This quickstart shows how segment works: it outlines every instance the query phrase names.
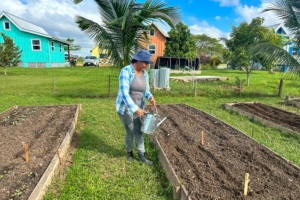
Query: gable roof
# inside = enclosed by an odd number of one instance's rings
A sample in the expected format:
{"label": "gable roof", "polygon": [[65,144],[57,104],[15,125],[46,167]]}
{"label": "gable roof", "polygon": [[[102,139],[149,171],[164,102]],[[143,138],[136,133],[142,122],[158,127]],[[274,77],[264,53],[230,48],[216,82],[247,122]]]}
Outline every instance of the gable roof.
{"label": "gable roof", "polygon": [[276,33],[280,28],[282,28],[284,32],[288,35],[289,35],[289,32],[285,26],[281,23],[277,24],[276,24],[269,26],[265,27],[268,28],[273,28]]}
{"label": "gable roof", "polygon": [[43,28],[33,24],[29,22],[11,14],[7,12],[3,11],[0,15],[0,19],[1,18],[4,16],[10,20],[19,30],[30,33],[53,39],[54,40],[59,41],[65,44],[70,44],[69,42],[50,36]]}
{"label": "gable roof", "polygon": [[158,29],[165,37],[169,38],[169,37],[168,33],[164,32],[156,23],[152,21],[150,25],[152,25]]}

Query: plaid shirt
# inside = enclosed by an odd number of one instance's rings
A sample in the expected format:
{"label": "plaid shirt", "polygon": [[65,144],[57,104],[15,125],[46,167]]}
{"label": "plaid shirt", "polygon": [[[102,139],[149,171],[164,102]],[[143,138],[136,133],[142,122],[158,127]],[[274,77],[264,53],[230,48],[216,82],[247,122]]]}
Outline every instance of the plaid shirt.
{"label": "plaid shirt", "polygon": [[[130,96],[129,94],[130,90],[130,86],[134,78],[135,74],[134,68],[133,67],[131,63],[127,66],[122,69],[119,76],[119,89],[118,94],[116,100],[116,108],[117,112],[123,115],[125,111],[126,107],[127,107],[130,114],[132,114],[136,112],[139,108],[133,101]],[[144,97],[142,100],[142,108],[144,108],[145,100],[145,98],[149,100],[149,98],[153,96],[152,95],[150,91],[149,84],[148,85],[149,80],[148,73],[144,70],[143,69],[143,74],[147,83],[147,87],[145,92],[144,93]]]}

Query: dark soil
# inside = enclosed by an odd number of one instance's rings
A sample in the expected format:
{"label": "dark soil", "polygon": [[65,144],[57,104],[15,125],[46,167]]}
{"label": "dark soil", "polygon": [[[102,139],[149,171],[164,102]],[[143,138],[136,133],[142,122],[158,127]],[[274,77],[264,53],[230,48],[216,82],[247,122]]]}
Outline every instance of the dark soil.
{"label": "dark soil", "polygon": [[258,103],[237,103],[239,104],[235,104],[232,106],[239,108],[239,109],[255,115],[266,120],[270,121],[274,123],[290,129],[299,133],[300,133],[300,116],[295,114],[278,109],[264,104]]}
{"label": "dark soil", "polygon": [[[24,200],[28,198],[56,153],[56,149],[58,149],[70,127],[75,116],[77,106],[73,105],[64,105],[62,106],[48,106],[22,107],[12,108],[0,114],[0,196],[0,200],[6,200],[10,199],[19,200]],[[24,144],[27,144],[29,148],[29,163],[25,162]]]}
{"label": "dark soil", "polygon": [[[223,122],[213,117],[206,113],[183,104],[178,105],[159,105],[158,108],[161,118],[163,113],[168,115],[168,119],[158,128],[156,136],[162,147],[162,148],[180,180],[181,183],[186,187],[191,199],[258,199],[299,199],[300,187],[300,169],[249,137]],[[244,198],[244,181],[245,173],[249,173],[250,179],[248,195]],[[276,118],[279,113],[269,113],[265,108],[265,114],[272,118]],[[204,130],[204,145],[201,144],[201,131]]]}

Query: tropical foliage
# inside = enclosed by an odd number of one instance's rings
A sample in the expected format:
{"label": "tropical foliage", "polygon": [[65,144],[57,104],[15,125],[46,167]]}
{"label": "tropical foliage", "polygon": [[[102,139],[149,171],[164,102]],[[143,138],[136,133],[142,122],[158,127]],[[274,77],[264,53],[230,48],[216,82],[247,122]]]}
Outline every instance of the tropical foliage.
{"label": "tropical foliage", "polygon": [[232,67],[236,69],[238,68],[246,71],[247,77],[247,85],[249,85],[250,74],[253,69],[260,67],[270,68],[272,62],[267,60],[263,51],[259,53],[252,51],[251,47],[261,43],[277,43],[274,45],[281,45],[280,38],[275,32],[270,30],[262,25],[264,20],[263,18],[257,17],[252,20],[249,24],[245,22],[242,23],[237,27],[232,26],[232,32],[230,35],[232,39],[224,40],[230,52],[229,58],[229,62]]}
{"label": "tropical foliage", "polygon": [[[267,7],[263,12],[267,12],[272,11],[278,18],[283,20],[284,26],[289,30],[291,35],[293,36],[293,40],[294,48],[300,48],[300,17],[299,13],[300,5],[298,0],[276,0]],[[252,49],[252,54],[264,53],[267,59],[272,62],[277,64],[289,66],[289,71],[294,72],[300,76],[300,65],[298,61],[298,56],[295,58],[286,51],[279,46],[266,42],[259,44],[255,45]]]}
{"label": "tropical foliage", "polygon": [[[179,13],[179,9],[176,7],[170,7],[162,0],[146,0],[144,4],[138,3],[134,0],[94,0],[99,9],[99,13],[102,23],[100,24],[90,19],[85,18],[81,16],[76,16],[76,22],[81,30],[94,40],[95,44],[99,44],[99,49],[106,49],[108,56],[115,66],[121,67],[129,64],[135,53],[140,49],[147,49],[148,40],[147,33],[149,29],[149,24],[153,21],[158,20],[167,24],[173,28],[178,23],[180,18]],[[79,3],[83,0],[74,0],[74,3]]]}
{"label": "tropical foliage", "polygon": [[[71,51],[77,51],[81,50],[81,46],[77,45],[74,44],[74,39],[68,38],[65,40],[70,43],[69,50]],[[68,50],[68,49],[65,45],[65,50]]]}
{"label": "tropical foliage", "polygon": [[4,43],[0,43],[0,67],[4,67],[4,75],[8,74],[7,73],[7,67],[17,66],[21,61],[20,59],[21,57],[22,51],[18,49],[20,48],[18,46],[14,46],[13,40],[9,37],[7,36],[3,33],[1,33],[1,35],[3,38]]}
{"label": "tropical foliage", "polygon": [[197,56],[195,42],[190,31],[187,26],[181,22],[177,24],[175,28],[173,28],[168,32],[169,36],[169,40],[167,41],[166,42],[166,47],[164,52],[164,56],[179,57],[195,57]]}
{"label": "tropical foliage", "polygon": [[202,35],[193,35],[194,40],[196,45],[196,49],[197,53],[200,57],[201,64],[208,64],[213,67],[223,62],[223,63],[227,61],[224,57],[223,55],[227,53],[228,53],[228,49],[223,46],[218,39],[209,37],[205,34],[200,34]]}

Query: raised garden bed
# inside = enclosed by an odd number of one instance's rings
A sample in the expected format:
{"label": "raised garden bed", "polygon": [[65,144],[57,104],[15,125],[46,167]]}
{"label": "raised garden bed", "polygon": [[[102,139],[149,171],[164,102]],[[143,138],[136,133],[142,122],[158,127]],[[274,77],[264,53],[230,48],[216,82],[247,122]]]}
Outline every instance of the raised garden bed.
{"label": "raised garden bed", "polygon": [[[181,199],[268,199],[299,199],[300,185],[300,169],[280,156],[243,133],[218,119],[202,111],[183,104],[177,104],[175,105],[160,105],[157,107],[160,115],[166,114],[168,118],[158,129],[155,137],[151,137],[153,141],[160,150],[159,157],[167,176],[174,186],[174,199]],[[245,178],[245,173],[249,173],[250,180],[245,198],[244,194]]]}
{"label": "raised garden bed", "polygon": [[[15,106],[5,111],[0,114],[0,200],[6,200],[10,199],[17,200],[26,200],[24,199],[35,200],[42,199],[44,193],[47,185],[49,185],[55,170],[59,165],[61,160],[70,144],[77,120],[78,113],[81,105],[58,105],[56,106]],[[28,154],[26,155],[25,151],[26,145],[28,148]]]}
{"label": "raised garden bed", "polygon": [[288,96],[287,95],[286,102],[284,103],[291,105],[293,105],[297,107],[300,107],[300,98],[291,98]]}
{"label": "raised garden bed", "polygon": [[251,119],[264,125],[269,126],[273,128],[275,128],[287,133],[299,134],[300,132],[300,116],[280,109],[260,103],[250,102],[246,103],[230,103],[224,104],[224,105],[226,109],[235,111]]}

